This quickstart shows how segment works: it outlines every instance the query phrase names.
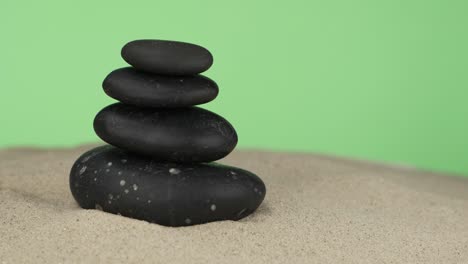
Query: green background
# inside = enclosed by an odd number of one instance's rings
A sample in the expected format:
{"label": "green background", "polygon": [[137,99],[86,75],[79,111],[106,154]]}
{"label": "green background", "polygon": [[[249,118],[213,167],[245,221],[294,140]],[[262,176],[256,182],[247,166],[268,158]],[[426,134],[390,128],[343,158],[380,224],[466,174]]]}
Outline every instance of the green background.
{"label": "green background", "polygon": [[203,107],[217,112],[232,122],[239,134],[239,147],[316,152],[412,165],[422,168],[468,175],[468,2],[448,0],[330,1],[61,1],[34,1],[2,0],[0,4],[0,90],[0,147],[23,145],[52,146],[68,146],[99,141],[92,129],[93,116],[103,107],[113,101],[105,96],[100,83],[111,70],[126,65],[120,57],[120,49],[127,41],[144,38],[170,39],[197,43],[211,50],[215,59],[214,66],[205,74],[219,83],[220,93],[217,99]]}

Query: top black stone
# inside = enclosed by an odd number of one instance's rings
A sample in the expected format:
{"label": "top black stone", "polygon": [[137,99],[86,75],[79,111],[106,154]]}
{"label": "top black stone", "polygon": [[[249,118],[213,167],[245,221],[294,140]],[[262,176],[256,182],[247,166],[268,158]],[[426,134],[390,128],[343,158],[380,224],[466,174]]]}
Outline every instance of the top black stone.
{"label": "top black stone", "polygon": [[183,42],[160,40],[137,40],[127,43],[122,49],[121,54],[124,60],[134,67],[139,70],[157,74],[172,75],[194,75],[205,71],[210,68],[213,62],[213,58],[210,52],[203,47],[193,44]]}

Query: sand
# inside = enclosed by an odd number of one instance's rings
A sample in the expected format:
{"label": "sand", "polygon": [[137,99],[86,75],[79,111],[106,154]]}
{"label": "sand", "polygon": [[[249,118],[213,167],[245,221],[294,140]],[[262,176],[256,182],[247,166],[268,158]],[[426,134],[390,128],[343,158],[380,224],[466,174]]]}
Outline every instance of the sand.
{"label": "sand", "polygon": [[468,179],[417,171],[413,169],[309,154],[276,153],[252,151],[236,151],[221,162],[252,170],[263,178],[268,190],[264,203],[254,214],[238,222],[224,221],[189,227],[171,228],[93,210],[81,210],[70,195],[68,184],[68,173],[73,161],[90,146],[73,149],[13,149],[0,151],[0,263],[73,263],[82,262],[169,263],[468,263]]}

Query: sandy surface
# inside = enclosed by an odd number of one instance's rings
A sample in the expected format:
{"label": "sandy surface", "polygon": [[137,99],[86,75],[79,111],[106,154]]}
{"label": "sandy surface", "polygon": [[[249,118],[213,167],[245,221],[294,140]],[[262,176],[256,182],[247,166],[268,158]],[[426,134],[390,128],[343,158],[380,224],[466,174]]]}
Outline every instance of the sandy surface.
{"label": "sandy surface", "polygon": [[315,155],[259,152],[234,152],[222,162],[251,170],[262,177],[268,189],[264,203],[254,215],[237,222],[227,221],[189,227],[171,228],[93,210],[80,209],[71,196],[68,186],[68,172],[73,162],[87,147],[70,150],[15,149],[0,151],[0,263],[71,263],[82,262],[171,263],[468,263],[468,180],[407,169]]}

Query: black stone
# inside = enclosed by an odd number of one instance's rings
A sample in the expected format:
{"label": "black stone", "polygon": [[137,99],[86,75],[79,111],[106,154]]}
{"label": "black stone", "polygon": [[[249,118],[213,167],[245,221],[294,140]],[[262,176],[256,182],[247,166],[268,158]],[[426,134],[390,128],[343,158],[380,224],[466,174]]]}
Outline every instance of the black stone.
{"label": "black stone", "polygon": [[238,220],[250,214],[257,209],[263,200],[266,192],[265,185],[259,177],[252,173],[242,169],[213,163],[192,165],[188,164],[162,163],[156,160],[132,154],[123,150],[108,146],[103,146],[91,150],[81,156],[73,165],[70,175],[70,186],[72,194],[81,207],[87,209],[98,209],[111,213],[169,226],[179,226],[199,224],[221,220]]}
{"label": "black stone", "polygon": [[229,122],[220,116],[202,108],[193,107],[169,109],[160,108],[141,108],[120,103],[117,103],[106,107],[97,114],[94,121],[94,129],[97,135],[109,144],[140,154],[148,155],[161,160],[177,162],[209,162],[225,157],[233,150],[237,143],[237,135],[235,130]]}
{"label": "black stone", "polygon": [[115,70],[106,77],[103,83],[103,88],[107,95],[124,103],[138,106],[149,107],[186,107],[206,103],[216,98],[218,94],[218,87],[215,82],[208,78],[200,75],[175,77],[173,76],[159,75],[142,72],[130,67]]}
{"label": "black stone", "polygon": [[210,68],[213,62],[213,58],[210,52],[203,47],[193,44],[183,42],[160,40],[136,40],[128,43],[122,48],[121,54],[124,60],[139,70],[150,72],[157,74],[174,75],[188,75],[197,74],[205,71]]}

